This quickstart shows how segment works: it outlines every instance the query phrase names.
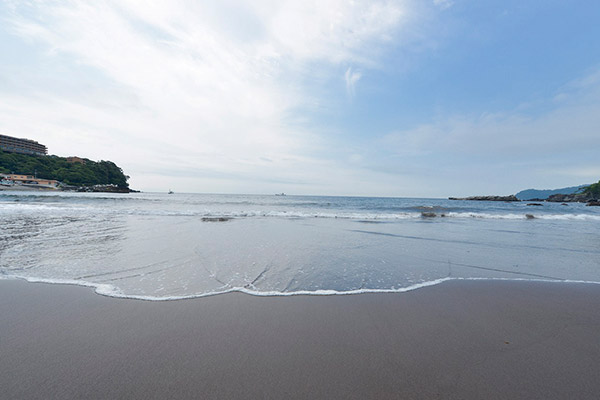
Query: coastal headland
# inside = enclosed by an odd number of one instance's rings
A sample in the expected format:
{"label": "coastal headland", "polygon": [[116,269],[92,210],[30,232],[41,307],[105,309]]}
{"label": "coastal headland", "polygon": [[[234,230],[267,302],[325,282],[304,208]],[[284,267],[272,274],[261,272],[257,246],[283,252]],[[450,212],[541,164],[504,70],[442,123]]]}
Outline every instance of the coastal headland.
{"label": "coastal headland", "polygon": [[27,191],[65,191],[125,193],[133,192],[128,183],[129,176],[125,175],[122,169],[111,161],[93,161],[86,158],[76,157],[61,157],[53,155],[47,155],[42,152],[27,154],[20,152],[8,152],[0,149],[0,191],[6,190]]}
{"label": "coastal headland", "polygon": [[333,296],[257,297],[236,293],[192,300],[153,302],[111,298],[97,295],[89,288],[0,280],[0,383],[5,398],[120,398],[139,399],[162,398],[225,398],[436,399],[596,399],[600,389],[600,341],[600,286],[592,284],[494,281],[453,281],[406,293]]}
{"label": "coastal headland", "polygon": [[[515,195],[502,196],[494,195],[478,196],[462,197],[448,197],[449,200],[489,201],[515,202],[525,201],[541,201],[565,203],[574,202],[586,203],[590,206],[600,206],[600,181],[594,184],[575,187],[570,187],[562,189],[548,190],[540,190],[530,189],[519,192]],[[547,195],[544,197],[527,197],[529,193],[537,193],[541,195]],[[540,204],[530,204],[533,205],[542,205]],[[526,197],[521,197],[522,194]]]}
{"label": "coastal headland", "polygon": [[50,187],[50,186],[39,185],[17,184],[6,185],[0,184],[0,191],[39,192],[67,191],[68,192],[85,192],[92,193],[96,192],[107,193],[133,193],[140,192],[126,187],[121,187],[110,185],[79,186],[61,186],[59,185]]}

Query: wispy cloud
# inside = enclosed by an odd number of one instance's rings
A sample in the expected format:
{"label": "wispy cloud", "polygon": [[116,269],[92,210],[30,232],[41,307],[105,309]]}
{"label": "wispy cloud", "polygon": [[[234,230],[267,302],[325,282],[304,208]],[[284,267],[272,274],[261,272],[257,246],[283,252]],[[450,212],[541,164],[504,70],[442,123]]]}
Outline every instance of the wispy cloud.
{"label": "wispy cloud", "polygon": [[474,154],[503,159],[510,158],[526,157],[543,154],[549,155],[593,147],[600,148],[600,136],[595,133],[600,125],[600,114],[594,112],[600,105],[600,86],[581,89],[578,94],[570,93],[571,98],[558,104],[551,104],[551,108],[536,115],[526,113],[519,109],[506,111],[490,112],[477,115],[455,115],[439,118],[433,122],[421,125],[409,130],[391,133],[384,138],[387,146],[392,145],[399,153],[424,154],[442,151],[448,153],[467,155]]}
{"label": "wispy cloud", "polygon": [[352,67],[349,67],[346,71],[344,75],[345,82],[346,84],[346,90],[349,97],[352,98],[354,97],[356,92],[355,88],[356,84],[360,79],[363,76],[360,72],[352,70]]}
{"label": "wispy cloud", "polygon": [[453,6],[454,5],[454,1],[452,0],[433,0],[434,5],[440,8],[441,9],[447,9]]}
{"label": "wispy cloud", "polygon": [[[470,93],[494,93],[496,63],[472,35],[474,31],[464,28],[481,21],[480,14],[438,12],[453,6],[453,0],[418,1],[414,0],[251,0],[167,1],[113,0],[93,2],[52,1],[0,2],[0,49],[11,55],[0,62],[0,132],[39,139],[57,154],[112,159],[125,168],[136,188],[198,191],[410,195],[460,194],[457,181],[472,189],[504,179],[506,185],[517,185],[517,179],[536,179],[550,188],[559,166],[569,164],[564,181],[593,174],[598,141],[600,82],[598,70],[562,86],[571,78],[575,67],[560,67],[552,79],[533,88],[560,86],[541,106],[527,84],[484,104],[475,104]],[[492,26],[485,34],[503,44],[504,25]],[[472,60],[481,55],[482,64],[476,72]],[[361,90],[368,77],[369,91]],[[515,60],[503,59],[508,67]],[[578,65],[579,72],[590,65]]]}
{"label": "wispy cloud", "polygon": [[510,110],[491,112],[475,115],[454,115],[437,117],[433,122],[419,125],[411,129],[393,132],[384,136],[377,146],[379,154],[387,154],[396,160],[411,159],[413,168],[418,165],[432,167],[439,171],[450,170],[464,174],[470,169],[473,174],[486,171],[488,177],[494,178],[476,182],[482,188],[490,187],[490,194],[496,184],[513,182],[516,190],[519,184],[529,186],[543,183],[561,181],[565,185],[582,183],[582,179],[588,180],[598,173],[597,152],[600,147],[600,137],[597,133],[600,122],[600,114],[595,111],[600,107],[600,83],[597,70],[566,85],[558,91],[561,97],[544,101],[542,105],[543,110],[536,113],[528,113],[520,107]]}
{"label": "wispy cloud", "polygon": [[[13,106],[2,108],[0,128],[8,133],[32,135],[48,144],[51,150],[64,154],[76,153],[98,158],[108,156],[123,160],[133,178],[133,184],[151,187],[152,182],[138,180],[149,157],[164,167],[185,169],[197,165],[244,179],[250,170],[259,178],[273,174],[293,178],[299,166],[309,178],[319,179],[319,161],[310,155],[320,140],[309,126],[292,122],[294,110],[311,103],[313,96],[302,83],[317,69],[333,79],[340,63],[352,63],[367,69],[377,65],[377,48],[390,41],[403,22],[406,6],[400,1],[347,1],[338,0],[313,2],[279,1],[214,2],[172,1],[145,2],[127,0],[103,2],[58,1],[52,2],[14,3],[2,20],[6,30],[34,46],[43,46],[45,62],[60,71],[33,89],[24,84],[40,71],[15,68],[11,91],[0,91],[0,102]],[[348,93],[353,95],[360,73],[349,70],[347,80]],[[56,86],[73,88],[69,91],[55,90]]]}

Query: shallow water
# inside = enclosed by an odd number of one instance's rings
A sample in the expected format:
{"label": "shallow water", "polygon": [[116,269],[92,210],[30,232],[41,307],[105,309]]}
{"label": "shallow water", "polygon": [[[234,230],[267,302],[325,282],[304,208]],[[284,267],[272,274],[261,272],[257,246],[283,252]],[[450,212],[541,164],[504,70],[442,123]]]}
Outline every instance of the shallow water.
{"label": "shallow water", "polygon": [[540,208],[518,203],[457,201],[430,199],[178,194],[105,194],[6,192],[0,194],[0,277],[96,286],[98,292],[108,295],[158,300],[192,297],[235,291],[264,295],[356,293],[372,291],[404,291],[452,279],[528,279],[600,282],[600,209],[579,204],[544,203]]}

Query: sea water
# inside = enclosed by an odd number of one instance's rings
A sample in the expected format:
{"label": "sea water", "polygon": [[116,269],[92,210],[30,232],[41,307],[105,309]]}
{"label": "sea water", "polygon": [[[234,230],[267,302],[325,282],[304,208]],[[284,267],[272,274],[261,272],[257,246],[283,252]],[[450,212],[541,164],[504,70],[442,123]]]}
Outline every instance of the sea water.
{"label": "sea water", "polygon": [[299,196],[134,193],[128,194],[78,193],[0,192],[0,277],[92,286],[101,294],[152,300],[182,299],[238,291],[259,295],[329,294],[405,291],[453,279],[511,279],[600,282],[600,208],[576,204],[545,203],[541,206],[529,206],[525,203],[455,201],[438,199]]}

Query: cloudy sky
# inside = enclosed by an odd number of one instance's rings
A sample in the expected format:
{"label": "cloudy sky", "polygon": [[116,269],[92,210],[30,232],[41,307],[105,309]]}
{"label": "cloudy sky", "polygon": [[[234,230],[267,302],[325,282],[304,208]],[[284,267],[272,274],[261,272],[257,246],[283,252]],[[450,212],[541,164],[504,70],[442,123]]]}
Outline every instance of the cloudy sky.
{"label": "cloudy sky", "polygon": [[351,1],[332,0],[78,1],[0,1],[0,134],[31,138],[47,145],[51,154],[112,160],[125,169],[133,188],[150,191],[233,193],[269,193],[435,197],[483,194],[510,194],[526,188],[552,188],[597,182],[600,172],[600,2],[552,0],[512,1],[445,0]]}

